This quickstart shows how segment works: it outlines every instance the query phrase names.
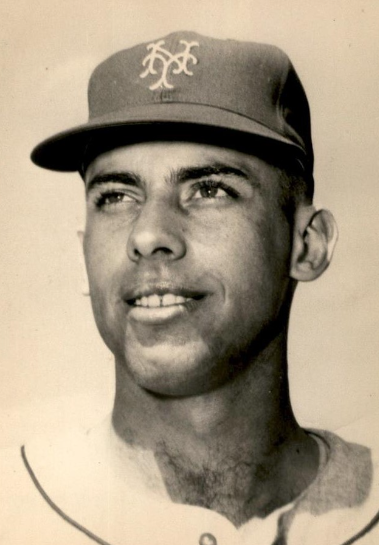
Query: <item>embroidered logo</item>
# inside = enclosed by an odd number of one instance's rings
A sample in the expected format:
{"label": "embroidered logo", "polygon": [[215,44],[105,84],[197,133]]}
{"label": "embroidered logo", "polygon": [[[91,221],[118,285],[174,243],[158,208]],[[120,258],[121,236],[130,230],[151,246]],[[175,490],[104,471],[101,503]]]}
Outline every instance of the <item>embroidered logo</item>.
{"label": "embroidered logo", "polygon": [[165,41],[161,40],[157,42],[149,44],[146,49],[151,52],[144,58],[142,65],[147,68],[139,76],[144,79],[147,75],[158,75],[159,68],[161,71],[158,81],[149,86],[149,90],[155,90],[161,88],[171,89],[175,86],[167,81],[168,70],[172,64],[176,67],[172,69],[172,74],[179,74],[183,73],[191,77],[193,74],[188,67],[189,62],[196,66],[198,60],[191,52],[191,48],[200,46],[197,41],[188,42],[181,39],[179,43],[184,46],[183,50],[175,55],[163,47]]}

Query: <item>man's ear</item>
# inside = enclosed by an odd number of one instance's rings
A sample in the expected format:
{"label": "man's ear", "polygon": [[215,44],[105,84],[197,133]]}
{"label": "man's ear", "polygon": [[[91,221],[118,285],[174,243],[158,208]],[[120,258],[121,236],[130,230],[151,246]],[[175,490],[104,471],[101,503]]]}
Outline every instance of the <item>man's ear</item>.
{"label": "man's ear", "polygon": [[83,247],[84,235],[84,231],[82,230],[78,230],[77,233],[80,245],[79,259],[81,267],[82,275],[81,273],[82,279],[82,286],[81,290],[82,294],[87,296],[90,295],[90,290],[88,280],[84,256]]}
{"label": "man's ear", "polygon": [[315,279],[321,275],[326,269],[330,263],[338,236],[338,231],[336,223],[332,214],[327,210],[323,209],[318,211],[312,206],[300,206],[296,214],[295,221],[292,253],[291,260],[290,276],[294,279],[300,281],[310,281]]}

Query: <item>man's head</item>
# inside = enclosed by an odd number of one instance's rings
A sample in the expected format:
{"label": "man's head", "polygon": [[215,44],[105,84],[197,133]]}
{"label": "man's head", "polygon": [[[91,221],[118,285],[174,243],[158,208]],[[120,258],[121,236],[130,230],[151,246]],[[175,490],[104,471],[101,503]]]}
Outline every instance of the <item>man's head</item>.
{"label": "man's head", "polygon": [[215,40],[192,33],[175,33],[165,38],[115,54],[96,69],[89,84],[90,120],[86,125],[47,140],[35,149],[32,159],[40,165],[58,170],[79,170],[86,181],[87,221],[84,237],[84,249],[94,312],[100,332],[118,361],[141,387],[161,394],[194,395],[222,385],[261,351],[285,340],[290,304],[296,281],[316,278],[328,265],[335,236],[333,219],[325,210],[317,213],[311,204],[313,193],[313,156],[308,105],[302,86],[288,58],[278,48],[257,44]]}

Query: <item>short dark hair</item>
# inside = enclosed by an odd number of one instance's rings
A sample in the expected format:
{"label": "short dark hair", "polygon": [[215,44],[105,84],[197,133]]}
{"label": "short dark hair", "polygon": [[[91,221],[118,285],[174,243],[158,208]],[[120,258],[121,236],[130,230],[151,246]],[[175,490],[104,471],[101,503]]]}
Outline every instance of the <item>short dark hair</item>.
{"label": "short dark hair", "polygon": [[280,181],[281,191],[279,204],[288,220],[292,223],[297,208],[301,203],[310,204],[313,202],[314,188],[314,184],[313,175],[305,172],[300,168],[295,165],[284,165],[278,169],[280,169]]}

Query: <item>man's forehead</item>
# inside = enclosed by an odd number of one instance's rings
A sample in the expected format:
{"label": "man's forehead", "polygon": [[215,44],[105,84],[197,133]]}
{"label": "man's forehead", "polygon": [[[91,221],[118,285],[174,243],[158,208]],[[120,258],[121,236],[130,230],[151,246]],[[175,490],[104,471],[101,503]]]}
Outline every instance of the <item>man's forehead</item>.
{"label": "man's forehead", "polygon": [[267,162],[255,155],[245,153],[234,149],[208,144],[191,142],[171,141],[153,141],[151,142],[144,142],[114,147],[95,156],[86,169],[85,179],[87,183],[96,175],[106,174],[110,172],[121,172],[125,171],[132,172],[147,178],[170,174],[181,175],[188,178],[198,171],[198,175],[214,174],[218,171],[222,174],[234,174],[247,177],[252,175],[257,176],[263,171],[271,167]]}

